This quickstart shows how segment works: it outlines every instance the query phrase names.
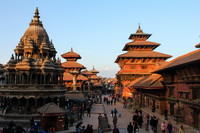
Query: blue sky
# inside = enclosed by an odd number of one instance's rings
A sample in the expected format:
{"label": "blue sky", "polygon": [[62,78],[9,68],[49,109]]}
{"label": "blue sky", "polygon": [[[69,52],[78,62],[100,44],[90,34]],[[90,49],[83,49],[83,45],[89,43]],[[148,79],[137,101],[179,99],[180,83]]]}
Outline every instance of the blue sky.
{"label": "blue sky", "polygon": [[173,58],[187,53],[196,49],[194,46],[200,42],[200,12],[199,8],[200,2],[199,0],[144,0],[140,1],[132,0],[60,0],[56,1],[40,0],[34,0],[30,1],[24,0],[20,0],[16,1],[12,0],[1,1],[0,16],[0,39],[0,63],[4,64],[8,62],[14,49],[23,35],[33,17],[36,7],[39,7],[40,16],[44,26],[50,38],[53,42],[57,51],[57,57],[61,57],[60,55],[69,51],[73,48],[74,52],[79,53],[82,57],[82,59],[77,61],[82,64],[90,70],[93,66],[100,71],[99,76],[106,77],[115,77],[115,75],[119,69],[119,66],[114,62],[118,55],[125,53],[122,49],[127,42],[131,42],[128,39],[129,35],[136,32],[139,22],[143,31],[153,35],[147,40],[159,43],[161,44],[155,51],[168,54],[173,56]]}

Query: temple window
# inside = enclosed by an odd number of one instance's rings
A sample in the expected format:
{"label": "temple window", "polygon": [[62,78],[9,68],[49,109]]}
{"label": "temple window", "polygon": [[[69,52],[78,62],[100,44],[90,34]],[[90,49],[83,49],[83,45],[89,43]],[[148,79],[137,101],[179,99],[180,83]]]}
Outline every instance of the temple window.
{"label": "temple window", "polygon": [[132,69],[136,69],[136,65],[133,65],[129,67]]}
{"label": "temple window", "polygon": [[185,98],[188,99],[189,99],[189,94],[191,93],[187,92],[189,93],[185,93]]}
{"label": "temple window", "polygon": [[193,99],[196,100],[196,99],[200,99],[200,90],[198,89],[193,89]]}
{"label": "temple window", "polygon": [[174,89],[175,87],[173,85],[172,87],[168,87],[169,91],[169,97],[174,97]]}
{"label": "temple window", "polygon": [[147,69],[148,65],[141,65],[142,70],[143,69]]}
{"label": "temple window", "polygon": [[183,98],[183,93],[181,92],[179,92],[179,98]]}

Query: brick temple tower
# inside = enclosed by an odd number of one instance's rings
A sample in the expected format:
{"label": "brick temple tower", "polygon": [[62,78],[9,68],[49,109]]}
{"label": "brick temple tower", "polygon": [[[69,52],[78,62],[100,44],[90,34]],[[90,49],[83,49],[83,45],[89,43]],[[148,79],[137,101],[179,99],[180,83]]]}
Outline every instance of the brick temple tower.
{"label": "brick temple tower", "polygon": [[131,91],[128,89],[126,85],[127,85],[132,81],[140,77],[150,75],[152,70],[159,64],[165,62],[165,60],[171,57],[170,55],[165,54],[154,51],[160,44],[159,43],[147,41],[147,39],[152,35],[150,34],[144,33],[139,26],[136,32],[136,33],[130,35],[129,39],[133,41],[126,44],[125,45],[122,51],[127,51],[126,53],[119,55],[115,61],[120,67],[121,68],[116,75],[117,75],[119,92],[122,96],[129,97],[133,96],[132,95]]}

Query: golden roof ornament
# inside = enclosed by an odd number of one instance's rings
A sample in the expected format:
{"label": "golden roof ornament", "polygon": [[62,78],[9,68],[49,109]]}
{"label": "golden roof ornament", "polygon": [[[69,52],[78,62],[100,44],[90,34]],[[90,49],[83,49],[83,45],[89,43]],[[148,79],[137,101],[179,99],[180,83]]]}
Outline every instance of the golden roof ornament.
{"label": "golden roof ornament", "polygon": [[72,46],[70,52],[73,52],[73,49]]}
{"label": "golden roof ornament", "polygon": [[136,33],[143,33],[143,32],[140,27],[140,22],[137,30]]}

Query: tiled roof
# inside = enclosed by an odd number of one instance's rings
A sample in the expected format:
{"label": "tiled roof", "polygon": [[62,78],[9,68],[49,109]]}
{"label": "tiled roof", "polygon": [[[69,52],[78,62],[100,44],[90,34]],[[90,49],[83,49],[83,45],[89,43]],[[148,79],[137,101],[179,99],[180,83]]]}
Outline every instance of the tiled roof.
{"label": "tiled roof", "polygon": [[194,46],[197,48],[200,48],[200,43]]}
{"label": "tiled roof", "polygon": [[124,46],[123,51],[128,49],[126,48],[129,46],[159,46],[160,44],[155,42],[145,41],[133,41],[128,43]]}
{"label": "tiled roof", "polygon": [[88,78],[80,74],[79,76],[78,74],[77,80],[87,81],[88,79]]}
{"label": "tiled roof", "polygon": [[117,56],[120,57],[137,57],[135,58],[144,57],[150,57],[154,58],[155,57],[160,58],[164,57],[165,58],[169,58],[172,56],[158,52],[152,51],[130,51],[132,52],[128,52],[124,54]]}
{"label": "tiled roof", "polygon": [[95,73],[99,73],[99,71],[98,71],[93,68],[94,69],[90,70],[90,72]]}
{"label": "tiled roof", "polygon": [[115,63],[117,63],[120,58],[146,58],[144,57],[149,58],[167,58],[165,59],[172,57],[171,55],[164,54],[159,52],[153,51],[129,51],[129,52],[119,55],[116,60]]}
{"label": "tiled roof", "polygon": [[72,51],[71,51],[69,52],[68,52],[64,54],[60,55],[64,58],[74,57],[80,59],[81,59],[81,56],[78,54]]}
{"label": "tiled roof", "polygon": [[[63,80],[66,81],[73,81],[73,75],[67,72],[64,72],[63,76]],[[79,76],[78,74],[77,80],[87,81],[89,79],[84,76],[80,74]]]}
{"label": "tiled roof", "polygon": [[65,81],[69,81],[73,80],[73,75],[67,72],[64,72],[63,77],[64,82]]}
{"label": "tiled roof", "polygon": [[90,75],[90,79],[100,79],[100,77],[96,75],[92,75],[91,77]]}
{"label": "tiled roof", "polygon": [[86,75],[92,75],[94,73],[89,72],[91,71],[86,70],[84,71],[82,71],[81,74]]}
{"label": "tiled roof", "polygon": [[86,68],[81,64],[75,61],[68,61],[63,63],[62,62],[62,66],[65,68],[84,68],[82,69]]}
{"label": "tiled roof", "polygon": [[131,82],[129,85],[130,86],[134,88],[138,88],[149,89],[163,89],[163,86],[161,82],[162,78],[162,76],[158,74],[153,74],[151,75],[139,78]]}
{"label": "tiled roof", "polygon": [[134,71],[122,71],[117,74],[151,74],[151,72],[147,71],[149,72],[142,72],[136,71],[138,72]]}
{"label": "tiled roof", "polygon": [[41,116],[52,116],[63,115],[67,112],[66,111],[54,103],[49,103],[47,104],[46,104],[43,106],[37,109],[37,112],[41,114],[43,115]]}
{"label": "tiled roof", "polygon": [[169,62],[165,65],[162,66],[154,71],[154,72],[158,72],[162,71],[176,67],[183,65],[187,65],[186,64],[198,61],[200,61],[200,49],[193,51],[184,55],[180,56]]}
{"label": "tiled roof", "polygon": [[97,82],[93,84],[93,86],[98,87],[104,86],[100,83],[98,82]]}

